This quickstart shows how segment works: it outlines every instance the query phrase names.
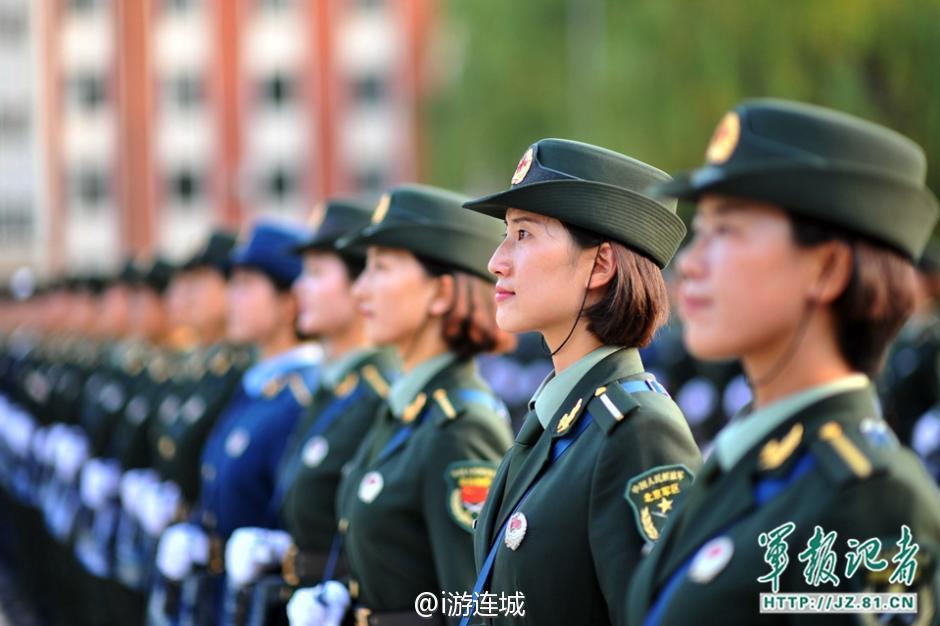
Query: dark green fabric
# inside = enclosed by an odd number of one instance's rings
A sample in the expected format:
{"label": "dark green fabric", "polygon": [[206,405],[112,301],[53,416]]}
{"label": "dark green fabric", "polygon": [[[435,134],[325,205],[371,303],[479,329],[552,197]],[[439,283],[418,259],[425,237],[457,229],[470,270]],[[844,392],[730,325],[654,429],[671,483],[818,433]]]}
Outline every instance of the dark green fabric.
{"label": "dark green fabric", "polygon": [[[330,426],[318,436],[328,446],[324,455],[313,463],[302,460],[284,499],[281,514],[286,529],[299,549],[324,553],[329,550],[337,530],[336,495],[343,468],[356,452],[366,436],[384,399],[363,374],[363,368],[371,367],[378,371],[385,381],[390,381],[396,366],[396,359],[386,351],[372,351],[357,363],[352,373],[357,379],[355,387],[345,390],[345,395],[356,394],[356,398]],[[340,398],[336,389],[328,389],[321,385],[315,394],[311,405],[304,419],[299,422],[292,444],[285,453],[281,472],[285,472],[294,464],[296,455],[304,456],[305,435],[319,419],[325,408]]]}
{"label": "dark green fabric", "polygon": [[[324,209],[323,216],[312,237],[295,248],[295,252],[300,253],[309,250],[337,251],[336,242],[343,237],[366,227],[369,223],[375,204],[358,198],[336,198],[328,201]],[[347,250],[344,254],[352,254],[360,259],[363,255],[361,250],[354,247]]]}
{"label": "dark green fabric", "polygon": [[744,101],[728,113],[716,129],[704,167],[678,176],[672,181],[656,185],[650,191],[656,195],[693,200],[708,192],[751,198],[782,206],[793,212],[824,221],[883,243],[914,259],[919,258],[937,221],[937,199],[925,185],[927,163],[923,151],[916,143],[889,129],[840,112],[800,103],[766,99]]}
{"label": "dark green fabric", "polygon": [[249,348],[227,344],[219,344],[193,355],[191,364],[196,366],[188,378],[177,382],[172,389],[155,399],[152,416],[147,430],[152,468],[165,480],[171,480],[181,488],[185,502],[190,505],[197,499],[200,482],[200,465],[203,446],[214,424],[239,384],[246,369],[251,365],[253,358]]}
{"label": "dark green fabric", "polygon": [[215,230],[210,236],[202,248],[183,264],[182,269],[189,270],[205,267],[209,267],[224,273],[228,272],[229,262],[229,257],[237,242],[237,234],[226,230]]}
{"label": "dark green fabric", "polygon": [[528,149],[518,167],[510,189],[465,203],[466,208],[502,219],[508,208],[522,209],[555,218],[613,239],[650,257],[660,267],[666,267],[686,234],[685,225],[676,214],[676,202],[654,199],[645,193],[650,185],[669,180],[668,174],[642,162],[609,150],[588,144],[563,139],[541,139]]}
{"label": "dark green fabric", "polygon": [[[780,624],[785,623],[860,624],[856,616],[846,614],[773,616],[759,614],[759,594],[772,592],[770,585],[756,580],[771,571],[757,537],[789,521],[797,526],[788,539],[790,563],[780,581],[780,592],[836,591],[841,592],[889,591],[862,567],[851,579],[844,576],[847,539],[882,538],[884,550],[894,548],[903,524],[908,525],[920,547],[918,577],[913,591],[919,592],[918,605],[924,611],[934,611],[938,586],[937,558],[940,553],[940,501],[935,486],[913,453],[897,444],[890,432],[869,427],[880,414],[872,388],[838,394],[807,407],[782,424],[725,474],[713,460],[706,463],[679,510],[668,523],[659,542],[637,570],[629,593],[628,616],[632,623],[640,625],[661,591],[680,567],[714,537],[728,537],[733,545],[732,559],[709,580],[695,583],[688,575],[679,577],[659,624]],[[839,534],[834,547],[840,586],[811,587],[804,580],[804,565],[796,556],[805,549],[816,525]],[[856,475],[830,442],[820,437],[820,429],[830,422],[838,423],[844,434],[869,462],[873,470],[867,478]],[[760,465],[761,452],[767,441],[784,438],[797,423],[804,426],[799,446],[777,468],[765,469]],[[762,504],[756,499],[757,485],[773,480],[784,482],[783,489]],[[808,456],[813,464],[803,476],[788,482],[787,477]],[[934,623],[936,616],[920,615],[918,623]]]}
{"label": "dark green fabric", "polygon": [[[700,464],[700,455],[681,412],[671,399],[650,390],[629,395],[629,400],[615,404],[627,415],[618,423],[606,409],[592,403],[598,387],[608,387],[608,396],[619,400],[612,391],[620,381],[643,379],[645,375],[637,350],[625,349],[613,353],[596,365],[579,381],[543,431],[534,412],[529,413],[514,445],[501,464],[475,531],[474,544],[477,566],[481,567],[494,541],[501,542],[487,589],[496,595],[520,592],[525,596],[526,616],[515,620],[500,619],[497,623],[558,624],[626,624],[622,601],[646,540],[624,494],[629,480],[656,467],[682,465],[694,475]],[[576,424],[590,411],[593,422],[538,482],[518,511],[527,518],[528,528],[517,550],[510,550],[497,533],[548,460],[552,442],[569,431],[558,432],[558,422],[580,402]]]}
{"label": "dark green fabric", "polygon": [[[342,523],[348,523],[345,539],[346,554],[352,580],[358,583],[360,604],[376,612],[412,611],[417,594],[428,591],[469,592],[476,577],[471,534],[451,516],[449,508],[452,492],[446,476],[455,463],[471,461],[493,471],[512,441],[507,418],[478,403],[462,404],[458,401],[459,389],[491,393],[476,373],[472,362],[462,361],[443,369],[425,387],[428,414],[404,446],[384,460],[371,459],[376,437],[381,436],[383,445],[393,431],[382,427],[392,422],[403,425],[385,406],[380,410],[374,430],[351,462],[339,488],[337,509]],[[385,485],[370,504],[359,498],[359,489],[364,477],[373,472],[380,474]],[[433,401],[432,393],[440,388],[444,390],[458,412],[449,419]]]}
{"label": "dark green fabric", "polygon": [[402,185],[391,189],[382,199],[373,214],[372,223],[358,232],[339,241],[340,249],[362,249],[372,244],[407,250],[417,255],[460,270],[475,274],[487,280],[493,280],[487,269],[489,259],[502,240],[504,228],[499,220],[465,211],[461,207],[468,198],[450,191],[422,185]]}

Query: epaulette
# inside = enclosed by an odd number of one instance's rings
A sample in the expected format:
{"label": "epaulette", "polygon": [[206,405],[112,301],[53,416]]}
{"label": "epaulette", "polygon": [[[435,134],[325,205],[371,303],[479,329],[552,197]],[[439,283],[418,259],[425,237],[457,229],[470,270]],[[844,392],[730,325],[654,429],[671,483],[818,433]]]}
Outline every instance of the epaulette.
{"label": "epaulette", "polygon": [[615,382],[606,386],[597,387],[592,398],[587,405],[587,409],[593,419],[606,435],[608,434],[631,413],[641,405],[632,395]]}
{"label": "epaulette", "polygon": [[372,388],[379,397],[385,399],[388,395],[390,387],[388,382],[383,376],[375,365],[371,364],[367,364],[361,368],[360,372],[362,377]]}
{"label": "epaulette", "polygon": [[832,420],[823,423],[813,435],[810,447],[824,475],[839,485],[855,481],[863,480],[884,470],[887,466],[891,450],[896,449],[898,445],[894,436],[883,421],[869,418],[856,427],[851,424],[845,426],[839,422]]}
{"label": "epaulette", "polygon": [[287,376],[287,385],[296,400],[300,406],[307,407],[312,403],[312,394],[307,385],[304,379],[300,374],[294,373]]}
{"label": "epaulette", "polygon": [[479,406],[483,411],[492,412],[508,420],[508,413],[505,406],[500,400],[490,393],[479,389],[452,389],[438,388],[431,392],[428,407],[430,417],[436,425],[443,426],[457,419],[474,406]]}
{"label": "epaulette", "polygon": [[672,405],[670,397],[663,386],[653,378],[630,380],[615,382],[597,388],[587,404],[587,409],[593,419],[607,436],[634,411],[641,406],[654,403],[661,404],[665,401]]}
{"label": "epaulette", "polygon": [[336,384],[332,391],[335,396],[339,398],[344,398],[354,391],[360,382],[360,376],[354,371],[346,374],[344,378]]}
{"label": "epaulette", "polygon": [[282,375],[269,380],[262,388],[262,394],[265,399],[274,399],[283,389],[287,384],[287,380]]}
{"label": "epaulette", "polygon": [[217,377],[222,377],[228,372],[231,366],[231,362],[224,350],[220,349],[210,358],[208,366],[210,371]]}

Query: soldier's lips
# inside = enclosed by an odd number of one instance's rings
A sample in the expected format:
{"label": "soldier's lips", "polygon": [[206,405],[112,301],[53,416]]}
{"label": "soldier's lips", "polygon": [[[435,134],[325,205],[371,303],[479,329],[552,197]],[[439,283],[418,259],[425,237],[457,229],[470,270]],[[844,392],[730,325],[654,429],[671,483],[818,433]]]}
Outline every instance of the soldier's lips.
{"label": "soldier's lips", "polygon": [[504,301],[509,298],[515,295],[515,292],[511,291],[505,289],[500,287],[496,287],[494,296],[497,303]]}
{"label": "soldier's lips", "polygon": [[697,314],[699,314],[711,305],[711,299],[698,295],[682,294],[679,301],[680,315],[684,318],[693,317]]}

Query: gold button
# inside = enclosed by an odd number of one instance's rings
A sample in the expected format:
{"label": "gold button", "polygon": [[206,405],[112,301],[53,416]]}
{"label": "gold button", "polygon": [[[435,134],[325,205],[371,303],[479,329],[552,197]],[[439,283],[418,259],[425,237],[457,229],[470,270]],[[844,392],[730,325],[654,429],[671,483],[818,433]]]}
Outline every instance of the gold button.
{"label": "gold button", "polygon": [[338,530],[341,534],[345,534],[347,531],[349,526],[349,522],[347,518],[341,518],[338,523]]}
{"label": "gold button", "polygon": [[158,451],[163,458],[169,460],[175,456],[175,444],[171,438],[167,435],[163,435],[159,438],[158,445]]}

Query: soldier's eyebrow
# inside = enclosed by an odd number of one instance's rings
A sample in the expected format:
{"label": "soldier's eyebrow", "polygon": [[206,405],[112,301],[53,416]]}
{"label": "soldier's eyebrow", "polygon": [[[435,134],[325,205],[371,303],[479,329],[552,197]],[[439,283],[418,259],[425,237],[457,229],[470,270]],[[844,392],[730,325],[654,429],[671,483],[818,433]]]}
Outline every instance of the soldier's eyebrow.
{"label": "soldier's eyebrow", "polygon": [[509,224],[516,225],[523,223],[540,224],[544,223],[542,221],[534,217],[524,216],[503,220],[508,226]]}

